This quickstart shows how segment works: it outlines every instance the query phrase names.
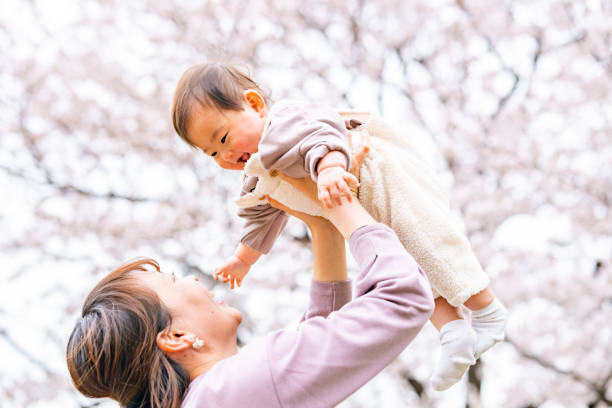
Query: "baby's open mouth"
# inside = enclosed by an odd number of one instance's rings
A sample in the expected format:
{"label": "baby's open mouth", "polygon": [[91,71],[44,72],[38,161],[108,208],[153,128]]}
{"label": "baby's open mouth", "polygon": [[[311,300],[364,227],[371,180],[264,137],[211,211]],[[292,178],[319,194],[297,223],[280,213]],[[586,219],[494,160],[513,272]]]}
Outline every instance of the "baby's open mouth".
{"label": "baby's open mouth", "polygon": [[249,159],[251,155],[247,152],[244,152],[241,157],[238,159],[238,163],[246,163]]}

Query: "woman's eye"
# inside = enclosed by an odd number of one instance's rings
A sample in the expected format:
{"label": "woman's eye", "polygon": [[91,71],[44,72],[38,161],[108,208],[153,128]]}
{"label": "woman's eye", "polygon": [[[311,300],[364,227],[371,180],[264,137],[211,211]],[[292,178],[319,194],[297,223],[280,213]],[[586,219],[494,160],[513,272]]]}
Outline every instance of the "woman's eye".
{"label": "woman's eye", "polygon": [[215,157],[217,154],[217,152],[215,152],[211,154],[211,157]]}
{"label": "woman's eye", "polygon": [[226,142],[227,134],[221,139],[221,143],[224,144]]}

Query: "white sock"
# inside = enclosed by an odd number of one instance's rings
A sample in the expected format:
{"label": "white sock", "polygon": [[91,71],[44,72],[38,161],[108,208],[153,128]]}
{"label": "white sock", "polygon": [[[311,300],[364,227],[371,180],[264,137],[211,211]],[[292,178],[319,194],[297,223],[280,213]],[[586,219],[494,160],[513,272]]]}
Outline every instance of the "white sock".
{"label": "white sock", "polygon": [[500,301],[496,298],[492,303],[485,307],[471,312],[472,326],[477,335],[477,341],[475,349],[475,358],[479,358],[482,354],[499,342],[503,341],[505,334],[505,328],[507,316],[507,311]]}
{"label": "white sock", "polygon": [[440,329],[441,353],[440,359],[431,379],[431,385],[435,390],[440,391],[447,389],[458,382],[470,366],[475,363],[474,353],[474,349],[476,342],[476,335],[474,331],[465,320],[459,319],[447,323]]}

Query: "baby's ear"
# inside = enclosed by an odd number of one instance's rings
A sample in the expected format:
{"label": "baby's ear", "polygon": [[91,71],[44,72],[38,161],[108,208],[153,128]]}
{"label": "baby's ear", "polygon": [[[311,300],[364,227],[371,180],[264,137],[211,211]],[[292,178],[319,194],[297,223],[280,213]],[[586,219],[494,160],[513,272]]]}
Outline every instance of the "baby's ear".
{"label": "baby's ear", "polygon": [[260,93],[253,89],[248,89],[243,92],[243,97],[248,106],[249,106],[254,110],[259,113],[261,117],[265,116],[266,108],[265,101],[263,97]]}

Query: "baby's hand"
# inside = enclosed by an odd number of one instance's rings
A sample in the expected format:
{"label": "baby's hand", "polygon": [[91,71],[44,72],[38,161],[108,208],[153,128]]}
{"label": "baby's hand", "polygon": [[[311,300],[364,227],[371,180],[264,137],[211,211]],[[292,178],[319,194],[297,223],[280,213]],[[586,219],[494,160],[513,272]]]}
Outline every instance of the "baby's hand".
{"label": "baby's hand", "polygon": [[251,266],[251,265],[241,260],[233,254],[222,266],[214,270],[214,277],[216,281],[220,277],[224,283],[230,283],[230,289],[234,289],[234,285],[241,286],[242,279],[246,276]]}
{"label": "baby's hand", "polygon": [[342,205],[342,197],[345,197],[350,203],[353,199],[349,186],[349,183],[355,186],[359,185],[357,178],[340,166],[335,166],[326,168],[319,172],[317,184],[318,194],[318,198],[327,208],[331,208],[335,205]]}

